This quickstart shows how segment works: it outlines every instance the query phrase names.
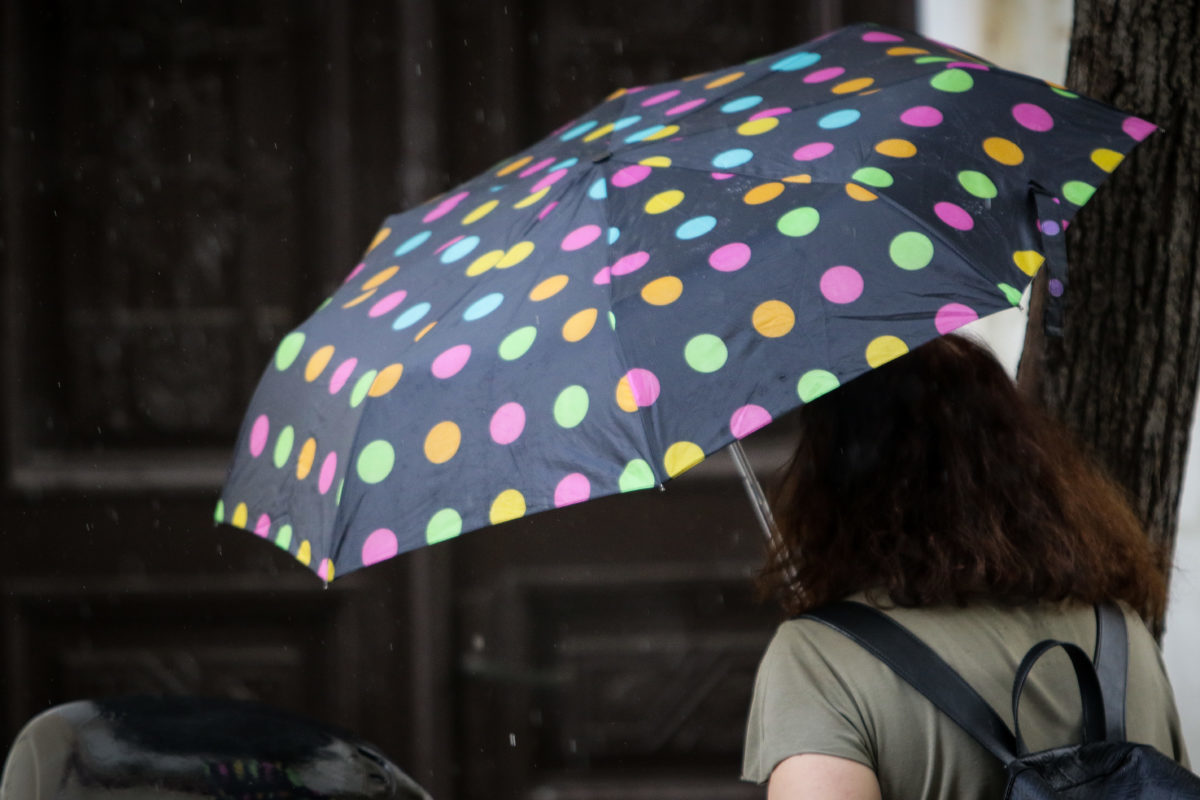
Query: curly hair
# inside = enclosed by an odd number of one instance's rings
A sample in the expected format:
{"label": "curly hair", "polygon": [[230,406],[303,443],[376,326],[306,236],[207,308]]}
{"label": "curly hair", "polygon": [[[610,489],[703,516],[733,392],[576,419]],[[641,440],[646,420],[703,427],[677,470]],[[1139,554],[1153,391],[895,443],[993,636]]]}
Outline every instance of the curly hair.
{"label": "curly hair", "polygon": [[990,351],[966,338],[945,335],[801,407],[799,443],[773,495],[781,536],[758,580],[763,593],[776,597],[788,614],[797,614],[861,590],[887,597],[898,606],[964,605],[979,599],[1015,605],[1047,601],[1125,600],[1147,620],[1158,618],[1165,605],[1164,554],[1152,544],[1120,488],[1073,442],[1062,427],[1022,397]]}

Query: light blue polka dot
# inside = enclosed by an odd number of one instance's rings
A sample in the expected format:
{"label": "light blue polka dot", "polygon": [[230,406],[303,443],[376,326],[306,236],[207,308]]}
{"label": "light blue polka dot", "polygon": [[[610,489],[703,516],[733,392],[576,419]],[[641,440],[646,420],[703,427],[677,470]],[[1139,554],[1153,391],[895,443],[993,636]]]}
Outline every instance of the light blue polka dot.
{"label": "light blue polka dot", "polygon": [[587,193],[589,197],[595,200],[605,199],[607,196],[607,186],[604,178],[597,178],[590,186]]}
{"label": "light blue polka dot", "polygon": [[631,143],[641,141],[663,129],[666,126],[659,124],[638,131],[625,138],[625,143]]}
{"label": "light blue polka dot", "polygon": [[493,292],[475,301],[463,312],[462,316],[465,321],[474,321],[486,316],[500,306],[504,298],[503,294],[498,292]]}
{"label": "light blue polka dot", "polygon": [[762,102],[763,98],[757,95],[748,95],[728,101],[719,108],[723,113],[735,113],[743,111],[753,107]]}
{"label": "light blue polka dot", "polygon": [[401,256],[410,252],[418,247],[430,238],[432,232],[428,229],[412,236],[397,247],[393,254],[396,256]]}
{"label": "light blue polka dot", "polygon": [[712,160],[712,165],[718,169],[727,169],[739,166],[748,162],[752,159],[754,154],[751,150],[743,148],[736,148],[730,150],[724,151],[716,155]]}
{"label": "light blue polka dot", "polygon": [[855,109],[842,109],[823,116],[818,121],[818,126],[827,130],[845,127],[854,123],[861,117],[861,112]]}
{"label": "light blue polka dot", "polygon": [[798,52],[779,60],[772,64],[770,68],[775,71],[793,71],[806,68],[818,62],[821,58],[820,54],[809,52]]}
{"label": "light blue polka dot", "polygon": [[595,127],[598,123],[595,119],[579,124],[569,129],[560,136],[560,141],[568,141],[578,137]]}
{"label": "light blue polka dot", "polygon": [[631,126],[638,122],[643,118],[639,115],[631,115],[633,116],[624,117],[617,120],[612,123],[614,131],[619,131]]}
{"label": "light blue polka dot", "polygon": [[489,192],[498,192],[504,189],[506,187],[503,185],[494,185],[489,188]]}
{"label": "light blue polka dot", "polygon": [[675,233],[677,238],[685,240],[695,239],[711,231],[715,226],[717,221],[715,217],[708,215],[703,215],[687,220],[678,227]]}
{"label": "light blue polka dot", "polygon": [[464,257],[478,246],[480,239],[478,236],[468,236],[456,242],[441,252],[440,259],[442,263],[447,264],[457,261]]}
{"label": "light blue polka dot", "polygon": [[578,163],[579,159],[575,157],[571,157],[563,160],[551,166],[547,171],[548,173],[560,169],[569,168]]}
{"label": "light blue polka dot", "polygon": [[422,302],[406,310],[395,319],[392,326],[394,330],[401,330],[411,326],[422,319],[431,309],[430,303],[426,302]]}
{"label": "light blue polka dot", "polygon": [[620,235],[620,231],[617,227],[609,226],[607,233],[607,243],[610,245],[615,243],[618,239]]}

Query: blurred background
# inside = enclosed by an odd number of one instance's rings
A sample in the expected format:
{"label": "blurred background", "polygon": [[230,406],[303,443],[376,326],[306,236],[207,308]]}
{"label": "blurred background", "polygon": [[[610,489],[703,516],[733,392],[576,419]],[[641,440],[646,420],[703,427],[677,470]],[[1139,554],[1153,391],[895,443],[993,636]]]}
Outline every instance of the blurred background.
{"label": "blurred background", "polygon": [[[754,599],[750,580],[762,555],[761,537],[731,463],[717,456],[667,488],[516,521],[361,570],[327,587],[285,553],[241,531],[212,525],[212,511],[244,407],[277,342],[343,280],[385,216],[452,187],[586,110],[615,88],[666,80],[775,52],[847,23],[869,21],[921,31],[1009,66],[1059,81],[1064,75],[1072,5],[1064,0],[993,2],[886,0],[642,0],[356,0],[23,0],[0,5],[0,113],[3,117],[0,441],[5,480],[0,500],[0,643],[0,742],[7,743],[33,713],[68,700],[134,692],[207,694],[259,700],[345,727],[374,742],[439,798],[760,797],[762,790],[737,783],[746,707],[757,660],[780,616]],[[1186,490],[1166,657],[1200,659],[1200,645],[1186,641],[1200,598],[1187,573],[1200,559],[1195,485]],[[767,476],[786,452],[786,431],[751,443],[755,464]],[[1019,352],[1021,320],[1019,314],[986,332],[1006,354]],[[1173,672],[1186,720],[1200,722],[1200,686]]]}

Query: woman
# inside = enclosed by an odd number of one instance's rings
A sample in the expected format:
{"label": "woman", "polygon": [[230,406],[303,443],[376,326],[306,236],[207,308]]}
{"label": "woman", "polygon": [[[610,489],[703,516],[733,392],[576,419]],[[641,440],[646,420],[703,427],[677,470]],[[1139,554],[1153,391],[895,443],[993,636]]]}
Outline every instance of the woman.
{"label": "woman", "polygon": [[[800,443],[782,481],[775,503],[782,541],[769,560],[761,582],[791,616],[846,597],[877,605],[929,644],[1012,725],[1011,689],[1018,662],[1033,644],[1049,637],[1074,642],[1092,653],[1095,641],[1094,603],[1114,599],[1125,612],[1129,643],[1126,738],[1150,744],[1187,765],[1174,699],[1155,643],[1142,621],[1156,618],[1165,607],[1164,557],[1149,541],[1118,487],[1078,450],[1057,426],[1026,402],[990,352],[962,337],[946,335],[801,408]],[[855,643],[815,620],[794,619],[780,626],[760,665],[748,726],[743,777],[769,783],[768,800],[880,800],[997,798],[1006,784],[1001,764],[907,684]],[[1022,696],[1021,730],[1032,750],[1079,742],[1080,708],[1073,673],[1060,651],[1039,661]]]}

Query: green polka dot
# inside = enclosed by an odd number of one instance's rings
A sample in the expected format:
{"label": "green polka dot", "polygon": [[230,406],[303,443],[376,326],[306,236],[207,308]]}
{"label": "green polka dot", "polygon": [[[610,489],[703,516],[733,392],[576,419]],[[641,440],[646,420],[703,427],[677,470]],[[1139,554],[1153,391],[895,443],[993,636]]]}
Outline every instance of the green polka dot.
{"label": "green polka dot", "polygon": [[314,311],[319,311],[323,309],[327,306],[333,301],[333,297],[331,296],[324,299]]}
{"label": "green polka dot", "polygon": [[355,408],[359,406],[366,397],[369,390],[374,380],[378,374],[376,370],[369,370],[360,377],[353,387],[350,397],[350,405]]}
{"label": "green polka dot", "polygon": [[283,524],[278,530],[274,539],[274,543],[279,547],[285,550],[289,550],[292,542],[293,530],[291,524]]}
{"label": "green polka dot", "polygon": [[941,91],[956,93],[968,91],[975,85],[973,79],[967,71],[962,69],[953,68],[945,70],[932,78],[929,84],[934,88]]}
{"label": "green polka dot", "polygon": [[957,177],[960,184],[967,192],[976,197],[983,199],[991,199],[996,197],[998,193],[996,186],[987,176],[980,172],[972,170],[963,170],[958,173]]}
{"label": "green polka dot", "polygon": [[388,441],[380,439],[370,442],[360,451],[357,461],[357,471],[360,479],[369,484],[376,484],[382,481],[390,474],[395,462],[395,453],[393,447]]}
{"label": "green polka dot", "polygon": [[1058,87],[1051,87],[1052,91],[1057,94],[1065,98],[1074,99],[1078,97],[1078,95],[1064,88]]}
{"label": "green polka dot", "polygon": [[564,428],[572,428],[580,424],[586,416],[589,406],[589,397],[585,388],[579,385],[571,385],[562,390],[556,398],[553,409],[553,413],[556,423]]}
{"label": "green polka dot", "polygon": [[909,231],[897,235],[892,241],[889,248],[889,254],[892,260],[898,267],[908,270],[915,270],[923,268],[929,264],[932,259],[934,250],[932,242],[927,235],[914,231]]}
{"label": "green polka dot", "polygon": [[343,479],[339,481],[338,487],[335,498],[335,505],[340,506],[345,481]]}
{"label": "green polka dot", "polygon": [[278,370],[283,371],[289,368],[295,361],[301,350],[306,338],[303,332],[295,331],[285,336],[278,346],[275,356],[275,365]]}
{"label": "green polka dot", "polygon": [[719,370],[726,362],[728,355],[726,346],[720,337],[710,334],[700,334],[690,339],[685,346],[684,353],[685,360],[692,369],[704,373],[710,373]]}
{"label": "green polka dot", "polygon": [[651,488],[656,485],[656,479],[649,463],[642,459],[635,459],[627,463],[618,480],[620,492],[628,492]]}
{"label": "green polka dot", "polygon": [[213,518],[215,523],[222,523],[224,520],[224,507],[223,500],[219,500],[214,510]]}
{"label": "green polka dot", "polygon": [[1062,190],[1063,197],[1074,205],[1081,206],[1088,202],[1096,190],[1096,187],[1081,181],[1069,181],[1063,185]]}
{"label": "green polka dot", "polygon": [[459,536],[462,532],[463,523],[460,514],[452,508],[443,508],[434,514],[429,521],[426,528],[426,544],[435,544]]}
{"label": "green polka dot", "polygon": [[777,227],[780,232],[788,236],[797,237],[808,235],[819,225],[820,215],[817,209],[812,207],[799,207],[788,212],[781,216],[777,223]]}
{"label": "green polka dot", "polygon": [[799,380],[797,386],[797,394],[803,402],[809,402],[831,391],[840,385],[838,378],[831,372],[815,368],[804,373]]}
{"label": "green polka dot", "polygon": [[276,468],[282,468],[287,462],[290,456],[294,443],[295,436],[293,427],[288,425],[281,430],[277,438],[273,453],[273,462]]}
{"label": "green polka dot", "polygon": [[535,326],[525,326],[508,334],[500,343],[498,351],[501,358],[510,361],[515,360],[523,356],[529,349],[536,338],[537,330]]}
{"label": "green polka dot", "polygon": [[928,56],[921,56],[914,59],[914,63],[921,64],[950,62],[954,59],[948,57],[932,56],[926,55]]}
{"label": "green polka dot", "polygon": [[1022,291],[1006,283],[999,283],[998,287],[1004,294],[1012,306],[1019,306],[1023,295]]}
{"label": "green polka dot", "polygon": [[865,167],[857,170],[851,176],[852,180],[862,184],[878,188],[885,188],[891,186],[894,181],[892,175],[883,169],[875,167]]}
{"label": "green polka dot", "polygon": [[615,314],[610,310],[607,315],[610,326],[611,329],[615,330],[616,323]]}

